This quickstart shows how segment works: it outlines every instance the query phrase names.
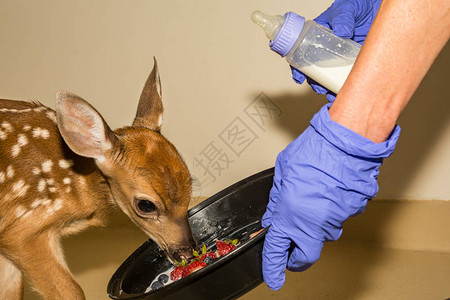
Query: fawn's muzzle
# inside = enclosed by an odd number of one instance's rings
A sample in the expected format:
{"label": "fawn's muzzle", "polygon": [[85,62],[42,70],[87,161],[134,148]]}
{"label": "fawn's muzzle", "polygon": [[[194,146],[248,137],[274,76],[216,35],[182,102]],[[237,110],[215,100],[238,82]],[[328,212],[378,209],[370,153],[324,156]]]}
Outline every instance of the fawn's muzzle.
{"label": "fawn's muzzle", "polygon": [[169,256],[174,259],[178,261],[180,261],[183,259],[188,260],[192,258],[193,256],[193,249],[197,249],[197,244],[192,235],[191,228],[190,230],[189,224],[186,219],[186,225],[182,227],[184,227],[184,232],[181,233],[182,237],[177,244],[172,247],[169,246]]}

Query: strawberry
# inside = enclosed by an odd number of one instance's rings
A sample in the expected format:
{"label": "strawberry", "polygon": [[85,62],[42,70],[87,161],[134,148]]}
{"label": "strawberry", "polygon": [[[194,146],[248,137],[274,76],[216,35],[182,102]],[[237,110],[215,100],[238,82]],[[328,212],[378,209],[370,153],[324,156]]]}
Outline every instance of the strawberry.
{"label": "strawberry", "polygon": [[215,259],[217,258],[217,256],[215,252],[209,251],[211,252],[207,252],[203,254],[199,257],[199,260],[203,261],[205,258],[210,257],[210,258]]}
{"label": "strawberry", "polygon": [[235,249],[236,249],[236,245],[235,245],[232,243],[230,243],[230,244],[223,241],[217,240],[216,241],[217,251],[219,254],[219,255],[223,256],[227,254]]}
{"label": "strawberry", "polygon": [[193,273],[206,266],[206,263],[202,261],[200,261],[194,260],[187,266],[183,269],[182,276],[183,277],[187,276]]}
{"label": "strawberry", "polygon": [[182,278],[183,277],[182,275],[185,268],[185,266],[181,265],[177,267],[170,273],[170,278],[172,281],[176,281]]}

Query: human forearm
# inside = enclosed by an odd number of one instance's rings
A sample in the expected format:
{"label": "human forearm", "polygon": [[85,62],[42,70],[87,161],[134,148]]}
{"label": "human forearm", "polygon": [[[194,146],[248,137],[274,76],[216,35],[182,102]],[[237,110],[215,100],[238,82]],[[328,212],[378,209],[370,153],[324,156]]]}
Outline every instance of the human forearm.
{"label": "human forearm", "polygon": [[332,119],[344,126],[376,142],[385,141],[392,130],[401,112],[410,99],[438,54],[448,40],[450,33],[450,2],[446,0],[425,1],[421,0],[385,0],[382,4],[352,71],[337,97],[329,112]]}

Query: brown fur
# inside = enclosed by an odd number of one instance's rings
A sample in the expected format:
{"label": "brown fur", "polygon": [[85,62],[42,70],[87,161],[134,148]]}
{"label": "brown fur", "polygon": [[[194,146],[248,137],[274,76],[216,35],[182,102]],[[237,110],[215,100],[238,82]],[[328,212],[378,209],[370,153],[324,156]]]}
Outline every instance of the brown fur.
{"label": "brown fur", "polygon": [[[160,134],[162,107],[159,76],[155,60],[155,66],[147,81],[142,94],[133,126],[112,131],[93,107],[77,96],[66,92],[57,93],[57,112],[38,103],[6,100],[0,100],[0,276],[1,286],[0,299],[21,299],[23,282],[22,275],[28,276],[35,288],[47,299],[84,299],[83,291],[74,280],[64,261],[60,247],[60,237],[78,232],[86,227],[103,225],[108,214],[116,204],[140,227],[166,251],[169,257],[178,259],[182,256],[189,256],[194,243],[187,219],[187,210],[191,193],[191,181],[188,169],[174,146]],[[149,212],[141,211],[140,201],[151,201],[157,210]]]}

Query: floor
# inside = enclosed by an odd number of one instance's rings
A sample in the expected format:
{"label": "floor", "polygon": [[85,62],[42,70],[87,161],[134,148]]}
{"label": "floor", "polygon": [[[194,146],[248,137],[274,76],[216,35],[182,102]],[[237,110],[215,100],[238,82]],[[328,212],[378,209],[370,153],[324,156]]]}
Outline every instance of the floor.
{"label": "floor", "polygon": [[337,243],[327,245],[322,254],[322,258],[311,269],[301,273],[287,272],[285,286],[277,292],[272,291],[263,284],[244,296],[239,300],[268,299],[286,300],[301,299],[359,299],[363,300],[380,299],[446,299],[450,297],[450,253],[437,253],[379,249],[350,245],[341,245]]}
{"label": "floor", "polygon": [[[267,288],[264,283],[240,298],[240,300],[267,299],[287,300],[302,299],[423,299],[443,300],[450,297],[450,252],[444,244],[444,251],[421,251],[372,246],[370,240],[361,237],[360,229],[370,227],[357,222],[348,225],[348,233],[355,232],[356,240],[344,236],[340,241],[326,244],[321,258],[311,269],[301,273],[288,272],[285,285],[281,290],[274,292]],[[88,300],[107,300],[106,287],[111,276],[121,263],[138,247],[146,240],[145,236],[128,221],[119,217],[119,221],[106,228],[92,229],[64,241],[64,247],[68,263],[77,280],[84,289]],[[373,209],[363,220],[380,219],[375,216],[387,209],[381,203],[378,208]],[[448,204],[444,210],[444,223],[435,221],[444,227],[444,234],[449,233],[448,220]],[[27,287],[24,300],[34,300],[41,299],[38,294]],[[397,221],[402,218],[401,211],[407,211],[411,218],[417,220],[409,207],[404,209],[397,207]],[[395,233],[396,228],[401,228],[401,224],[394,223],[395,228],[386,231],[387,240],[401,233]],[[424,210],[431,214],[435,211],[429,207],[417,207],[417,214],[423,214]],[[424,231],[424,238],[427,242],[434,230],[428,233]],[[437,207],[436,214],[442,214],[442,207]],[[443,241],[449,237],[444,235]],[[376,240],[380,243],[380,235]],[[413,233],[407,232],[403,236]]]}

